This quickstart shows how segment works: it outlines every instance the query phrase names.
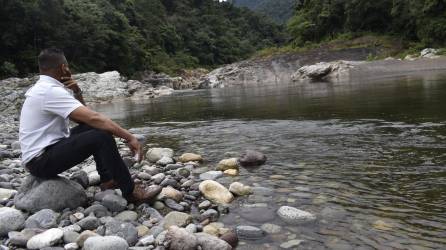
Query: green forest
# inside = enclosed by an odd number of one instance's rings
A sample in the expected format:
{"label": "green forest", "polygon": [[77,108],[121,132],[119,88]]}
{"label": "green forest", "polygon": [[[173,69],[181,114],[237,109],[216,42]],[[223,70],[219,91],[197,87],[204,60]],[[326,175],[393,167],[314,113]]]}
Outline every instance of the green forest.
{"label": "green forest", "polygon": [[285,40],[282,27],[246,9],[238,9],[231,4],[210,0],[0,0],[0,77],[21,76],[37,72],[36,57],[42,48],[58,47],[64,50],[72,68],[79,72],[92,71],[101,72],[111,70],[117,70],[126,75],[130,76],[137,71],[146,70],[160,71],[175,74],[176,70],[183,68],[208,67],[234,62],[246,58],[260,48],[281,45]]}
{"label": "green forest", "polygon": [[418,42],[425,46],[440,47],[446,44],[446,0],[376,0],[372,1],[366,0],[306,0],[297,2],[295,14],[288,23],[288,30],[293,39],[293,46],[301,46],[308,42],[317,42],[335,38],[340,34],[355,34],[366,32],[370,32],[378,34],[385,34],[398,36],[409,41]]}
{"label": "green forest", "polygon": [[[23,76],[37,72],[36,56],[42,48],[58,47],[64,50],[72,66],[77,72],[118,70],[125,75],[130,76],[139,71],[147,70],[176,74],[180,69],[201,67],[210,68],[248,58],[261,49],[288,47],[298,48],[338,38],[356,36],[363,34],[389,35],[405,41],[416,43],[421,47],[446,47],[446,0],[280,0],[238,0],[223,2],[211,0],[0,0],[0,77]],[[255,13],[247,8],[240,8],[236,6],[246,6],[260,13]]]}
{"label": "green forest", "polygon": [[240,7],[246,7],[254,11],[265,15],[277,22],[277,23],[282,24],[287,23],[288,19],[292,17],[294,13],[294,6],[299,1],[293,0],[233,0],[233,5]]}

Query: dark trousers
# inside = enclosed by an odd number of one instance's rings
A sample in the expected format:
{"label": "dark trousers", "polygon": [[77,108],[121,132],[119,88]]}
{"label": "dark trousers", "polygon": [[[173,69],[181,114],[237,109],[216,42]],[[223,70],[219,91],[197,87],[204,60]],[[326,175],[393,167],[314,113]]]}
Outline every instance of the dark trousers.
{"label": "dark trousers", "polygon": [[72,128],[70,137],[61,140],[54,144],[47,147],[42,155],[35,158],[26,165],[32,175],[42,178],[52,178],[84,161],[84,160],[93,155],[97,170],[101,178],[101,182],[106,182],[114,179],[118,184],[125,198],[132,193],[134,186],[129,170],[123,161],[120,155],[115,141],[113,137],[110,133],[82,124]]}

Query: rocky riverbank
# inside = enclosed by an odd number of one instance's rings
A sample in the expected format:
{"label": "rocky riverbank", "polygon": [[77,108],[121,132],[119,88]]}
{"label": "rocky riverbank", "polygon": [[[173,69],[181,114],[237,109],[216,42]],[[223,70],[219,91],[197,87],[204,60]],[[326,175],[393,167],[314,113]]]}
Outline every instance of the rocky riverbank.
{"label": "rocky riverbank", "polygon": [[367,80],[386,77],[392,77],[418,73],[429,70],[446,70],[446,58],[438,55],[439,51],[434,49],[426,49],[421,51],[419,55],[413,55],[407,56],[404,60],[389,58],[384,60],[368,61],[367,59],[374,56],[378,53],[376,48],[354,48],[340,50],[318,49],[296,54],[287,54],[279,55],[267,58],[248,60],[228,65],[214,70],[201,79],[197,88],[219,88],[239,86],[240,87],[246,87],[263,85],[288,84],[294,82],[306,83],[310,82],[321,81],[336,83],[349,82],[360,80]]}

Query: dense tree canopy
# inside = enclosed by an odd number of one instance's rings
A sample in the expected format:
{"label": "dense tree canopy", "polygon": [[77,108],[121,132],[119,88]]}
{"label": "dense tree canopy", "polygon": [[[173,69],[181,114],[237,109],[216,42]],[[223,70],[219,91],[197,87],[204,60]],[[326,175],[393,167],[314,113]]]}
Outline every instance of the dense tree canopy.
{"label": "dense tree canopy", "polygon": [[118,70],[123,73],[129,75],[137,71],[146,69],[171,72],[181,68],[201,66],[213,66],[236,61],[245,58],[258,49],[284,42],[281,27],[245,9],[239,9],[230,4],[211,0],[0,0],[0,77],[11,75],[23,75],[37,71],[36,56],[42,48],[55,46],[63,49],[74,68],[78,71],[97,71]]}
{"label": "dense tree canopy", "polygon": [[366,0],[304,0],[302,1],[297,1],[296,12],[288,24],[288,30],[293,36],[295,45],[300,45],[308,41],[320,41],[323,39],[333,37],[338,33],[361,32],[373,32],[400,35],[407,39],[423,42],[427,46],[444,46],[446,43],[446,0],[376,0],[372,1]]}
{"label": "dense tree canopy", "polygon": [[293,16],[294,6],[297,1],[295,0],[233,0],[233,5],[240,7],[246,7],[254,11],[264,14],[268,16],[278,23],[282,24],[286,22],[290,18]]}

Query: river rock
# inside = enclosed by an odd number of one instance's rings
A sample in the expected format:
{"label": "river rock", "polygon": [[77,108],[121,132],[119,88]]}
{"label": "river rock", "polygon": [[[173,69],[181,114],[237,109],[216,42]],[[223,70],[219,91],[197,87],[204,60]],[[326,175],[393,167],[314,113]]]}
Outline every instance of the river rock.
{"label": "river rock", "polygon": [[236,233],[232,230],[229,231],[223,234],[220,238],[226,242],[235,249],[237,247],[238,243],[238,237]]}
{"label": "river rock", "polygon": [[121,196],[114,194],[109,194],[105,195],[101,202],[101,204],[109,210],[113,212],[120,212],[124,210],[126,208],[127,204],[127,200],[125,199]]}
{"label": "river rock", "polygon": [[183,199],[183,194],[179,191],[169,186],[165,187],[164,187],[158,195],[157,198],[159,200],[163,200],[167,198],[169,198],[179,202]]}
{"label": "river rock", "polygon": [[189,224],[192,220],[192,216],[186,213],[174,211],[173,211],[169,213],[164,217],[164,228],[167,229],[172,226],[174,225],[179,227],[183,227]]}
{"label": "river rock", "polygon": [[96,217],[100,218],[106,216],[110,216],[111,214],[106,207],[100,204],[93,204],[93,205],[85,209],[84,212],[85,214],[89,214],[93,213]]}
{"label": "river rock", "polygon": [[196,233],[195,236],[197,240],[198,244],[201,248],[203,250],[230,250],[233,248],[227,242],[216,237],[205,233]]}
{"label": "river rock", "polygon": [[203,160],[202,156],[197,154],[189,153],[185,153],[181,155],[178,160],[183,163],[186,163],[191,161],[202,162]]}
{"label": "river rock", "polygon": [[55,211],[61,211],[67,208],[73,209],[84,205],[87,201],[87,197],[85,192],[81,185],[73,181],[60,177],[48,180],[41,179],[33,176],[28,176],[24,182],[18,193],[15,197],[14,202],[15,206],[19,209],[31,212],[35,212],[45,208],[51,209]]}
{"label": "river rock", "polygon": [[219,183],[215,181],[211,180],[206,180],[202,182],[201,182],[199,186],[199,189],[205,198],[219,204],[229,204],[234,198],[234,197],[229,190]]}
{"label": "river rock", "polygon": [[163,166],[170,165],[168,164],[173,164],[174,162],[174,161],[171,157],[163,156],[161,159],[156,162],[156,164]]}
{"label": "river rock", "polygon": [[6,200],[8,200],[16,194],[17,192],[16,190],[10,189],[0,188],[0,202]]}
{"label": "river rock", "polygon": [[135,226],[130,223],[125,222],[123,223],[119,221],[115,220],[111,220],[105,224],[106,230],[105,235],[109,236],[111,235],[118,236],[124,239],[128,242],[129,245],[133,245],[137,244],[138,232]]}
{"label": "river rock", "polygon": [[184,205],[178,204],[175,200],[168,198],[164,200],[165,204],[165,205],[173,210],[178,211],[184,211],[185,209]]}
{"label": "river rock", "polygon": [[221,171],[225,171],[231,169],[237,169],[239,168],[238,163],[238,159],[236,158],[230,158],[228,159],[224,159],[219,162],[217,166],[217,170]]}
{"label": "river rock", "polygon": [[267,233],[270,234],[275,234],[280,233],[282,229],[281,226],[276,225],[274,224],[266,223],[262,225],[261,228],[263,230]]}
{"label": "river rock", "polygon": [[76,243],[72,242],[72,243],[65,244],[64,246],[64,250],[75,250],[79,249],[79,245]]}
{"label": "river rock", "polygon": [[25,247],[29,239],[38,234],[42,232],[40,229],[25,229],[20,232],[14,231],[12,231],[8,233],[8,237],[10,241],[10,243],[16,246]]}
{"label": "river rock", "polygon": [[232,177],[240,175],[239,174],[239,170],[237,169],[228,169],[227,171],[226,169],[223,173],[228,176],[232,176]]}
{"label": "river rock", "polygon": [[263,153],[257,151],[251,150],[247,150],[238,158],[238,162],[241,166],[246,167],[254,166],[258,166],[262,165],[266,162],[267,158]]}
{"label": "river rock", "polygon": [[25,218],[22,212],[16,209],[7,207],[4,207],[0,208],[0,237],[3,236],[7,235],[9,231],[15,231],[19,230],[23,228],[25,222]]}
{"label": "river rock", "polygon": [[231,184],[229,188],[229,191],[234,194],[240,196],[248,195],[252,193],[252,191],[250,187],[238,182],[235,182]]}
{"label": "river rock", "polygon": [[42,209],[28,218],[25,222],[25,227],[28,228],[35,228],[48,229],[54,227],[56,227],[59,214],[50,209]]}
{"label": "river rock", "polygon": [[198,242],[197,239],[194,234],[188,232],[186,229],[177,227],[178,226],[171,226],[168,231],[165,237],[166,241],[170,241],[170,250],[196,250],[198,246]]}
{"label": "river rock", "polygon": [[244,239],[248,239],[252,240],[254,239],[258,239],[262,238],[265,234],[265,233],[262,229],[252,226],[242,225],[236,227],[236,231],[238,238]]}
{"label": "river rock", "polygon": [[127,250],[129,246],[127,242],[127,241],[120,237],[116,236],[95,236],[87,239],[84,244],[84,250]]}
{"label": "river rock", "polygon": [[63,236],[63,232],[61,229],[57,228],[53,228],[41,233],[36,235],[31,238],[27,243],[27,248],[30,249],[39,249],[52,246],[59,242],[62,238]]}
{"label": "river rock", "polygon": [[221,171],[210,171],[203,173],[199,176],[201,180],[215,180],[223,176],[223,172]]}
{"label": "river rock", "polygon": [[432,58],[437,58],[438,56],[439,50],[431,48],[425,48],[427,49],[423,49],[420,54],[420,57],[429,58],[434,59]]}
{"label": "river rock", "polygon": [[296,239],[292,240],[285,242],[280,245],[281,248],[286,249],[294,249],[298,247],[303,241],[301,240]]}
{"label": "river rock", "polygon": [[298,224],[313,221],[316,219],[316,216],[310,213],[293,207],[287,206],[283,206],[278,209],[277,213],[280,218],[285,222],[289,224]]}
{"label": "river rock", "polygon": [[80,220],[77,224],[78,225],[84,230],[93,230],[99,227],[100,225],[99,219],[93,216],[88,216]]}
{"label": "river rock", "polygon": [[121,221],[126,222],[136,221],[138,218],[138,214],[136,212],[129,210],[125,211],[123,211],[115,216],[114,218]]}
{"label": "river rock", "polygon": [[83,247],[84,243],[88,238],[96,236],[100,236],[94,232],[93,232],[89,230],[86,230],[84,231],[80,234],[76,240],[76,243],[81,247]]}
{"label": "river rock", "polygon": [[161,158],[165,157],[172,158],[174,154],[173,150],[169,148],[149,148],[146,154],[146,159],[151,162],[156,162],[160,160]]}

